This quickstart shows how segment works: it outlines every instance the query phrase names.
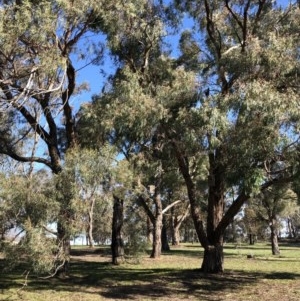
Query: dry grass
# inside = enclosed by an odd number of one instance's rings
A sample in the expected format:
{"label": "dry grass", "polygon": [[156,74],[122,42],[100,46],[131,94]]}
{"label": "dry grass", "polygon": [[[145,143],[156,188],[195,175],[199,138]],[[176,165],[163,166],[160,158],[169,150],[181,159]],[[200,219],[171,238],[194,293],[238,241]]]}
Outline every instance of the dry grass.
{"label": "dry grass", "polygon": [[[75,249],[73,253],[70,278],[60,279],[40,280],[29,275],[27,286],[23,286],[25,277],[20,277],[20,270],[0,275],[0,300],[56,301],[136,300],[146,301],[151,300],[174,301],[183,300],[224,301],[267,300],[296,301],[300,300],[300,245],[286,245],[281,248],[283,254],[274,257],[270,255],[270,247],[265,244],[260,244],[252,247],[244,245],[236,248],[232,245],[226,245],[225,272],[221,275],[204,275],[197,270],[201,263],[202,249],[194,245],[187,245],[173,249],[159,259],[154,260],[145,256],[141,258],[139,264],[127,263],[121,266],[111,266],[110,257],[106,249],[97,249],[93,252],[87,249]],[[248,254],[254,255],[254,259],[247,259]],[[1,265],[6,265],[3,260]]]}

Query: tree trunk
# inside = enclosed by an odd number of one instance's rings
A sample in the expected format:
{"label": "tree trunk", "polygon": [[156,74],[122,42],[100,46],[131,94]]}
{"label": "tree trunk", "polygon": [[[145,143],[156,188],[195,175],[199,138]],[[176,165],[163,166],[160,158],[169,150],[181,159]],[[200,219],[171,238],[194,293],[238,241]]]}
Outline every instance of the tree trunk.
{"label": "tree trunk", "polygon": [[[224,170],[221,165],[216,164],[216,159],[214,154],[209,154],[210,164],[210,171],[208,183],[209,187],[208,192],[208,201],[207,224],[207,237],[208,243],[204,247],[204,256],[202,265],[201,270],[206,273],[218,273],[223,272],[223,264],[224,260],[223,249],[223,234],[227,228],[225,227],[216,231],[223,217],[224,211],[224,193],[225,189],[224,178]],[[216,153],[217,154],[221,153],[219,149]]]}
{"label": "tree trunk", "polygon": [[290,217],[287,217],[287,222],[288,234],[288,238],[292,238],[293,237],[292,228],[291,221]]}
{"label": "tree trunk", "polygon": [[209,245],[204,251],[204,256],[202,264],[201,269],[204,273],[221,273],[224,271],[223,266],[224,257],[223,250],[223,246],[219,244],[215,244],[217,245]]}
{"label": "tree trunk", "polygon": [[255,235],[253,234],[249,234],[249,243],[250,245],[254,245],[255,243]]}
{"label": "tree trunk", "polygon": [[161,250],[164,251],[170,251],[169,243],[168,242],[167,230],[166,219],[164,215],[163,217],[163,221],[162,232],[161,239],[162,243],[162,247]]}
{"label": "tree trunk", "polygon": [[162,246],[161,242],[161,238],[163,222],[163,217],[162,206],[161,197],[159,191],[159,184],[155,191],[154,201],[155,205],[155,214],[153,222],[154,222],[153,229],[153,238],[152,251],[150,257],[151,258],[156,258],[160,257],[161,253]]}
{"label": "tree trunk", "polygon": [[[155,214],[153,214],[150,208],[147,204],[145,200],[141,195],[139,198],[140,204],[142,205],[145,210],[148,217],[152,224],[153,229],[152,242],[152,249],[151,253],[150,258],[155,258],[160,257],[161,253],[161,242],[162,222],[163,216],[162,205],[160,197],[160,193],[159,195],[158,190],[156,187],[155,191],[156,189],[155,195],[153,199],[155,206]],[[147,228],[150,229],[150,227]]]}
{"label": "tree trunk", "polygon": [[88,223],[87,232],[88,240],[90,248],[94,248],[93,230],[93,216],[94,210],[95,200],[94,197],[91,201],[91,202],[88,214]]}
{"label": "tree trunk", "polygon": [[112,263],[116,265],[118,265],[124,262],[124,245],[122,237],[123,215],[123,200],[122,200],[115,196],[113,196],[114,200],[113,212],[112,231],[112,241],[111,245],[112,255]]}
{"label": "tree trunk", "polygon": [[179,246],[180,242],[180,235],[179,228],[181,227],[177,226],[174,226],[173,224],[172,229],[172,245],[175,246]]}
{"label": "tree trunk", "polygon": [[94,241],[92,232],[93,230],[92,225],[89,224],[87,230],[87,244],[90,248],[94,248]]}
{"label": "tree trunk", "polygon": [[196,186],[190,173],[189,167],[189,163],[184,153],[180,149],[176,142],[173,142],[174,149],[177,157],[179,167],[185,181],[191,208],[191,215],[199,241],[204,249],[204,257],[201,269],[205,272],[212,273],[223,272],[223,236],[226,229],[235,216],[249,197],[243,192],[238,196],[224,214],[224,202],[225,186],[224,175],[226,167],[221,165],[223,155],[222,154],[222,149],[219,148],[209,154],[209,168],[208,187],[207,225],[205,230],[203,220],[203,215],[200,208],[196,191]]}
{"label": "tree trunk", "polygon": [[287,219],[288,233],[288,237],[291,238],[296,238],[296,234],[295,227],[294,227],[292,219],[289,216]]}
{"label": "tree trunk", "polygon": [[156,258],[160,257],[161,253],[162,244],[161,243],[162,224],[162,215],[157,215],[159,216],[156,216],[153,229],[153,238],[152,251],[150,257],[151,258]]}
{"label": "tree trunk", "polygon": [[174,246],[178,246],[180,243],[180,232],[179,230],[181,226],[183,221],[186,219],[189,214],[190,208],[190,204],[186,209],[184,214],[183,214],[180,216],[179,216],[172,214],[171,221],[171,227],[172,241],[172,245]]}
{"label": "tree trunk", "polygon": [[278,244],[278,239],[277,232],[276,221],[273,219],[270,224],[271,236],[272,253],[274,255],[279,255],[280,253],[279,245]]}

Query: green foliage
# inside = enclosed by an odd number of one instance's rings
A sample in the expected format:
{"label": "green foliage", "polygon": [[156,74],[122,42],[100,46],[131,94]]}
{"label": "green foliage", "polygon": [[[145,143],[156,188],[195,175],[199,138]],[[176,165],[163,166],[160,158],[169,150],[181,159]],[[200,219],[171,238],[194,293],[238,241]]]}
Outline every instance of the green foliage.
{"label": "green foliage", "polygon": [[246,207],[244,211],[244,215],[243,220],[246,226],[246,231],[249,233],[253,233],[257,235],[261,238],[264,238],[267,233],[267,229],[272,222],[279,232],[281,226],[281,222],[288,219],[297,209],[296,202],[296,194],[290,189],[288,185],[284,185],[276,184],[260,193],[258,193],[248,202]]}
{"label": "green foliage", "polygon": [[149,243],[147,242],[146,229],[146,225],[145,220],[146,222],[147,217],[143,209],[138,207],[134,204],[128,205],[125,214],[124,227],[123,231],[124,233],[125,249],[124,247],[125,255],[129,259],[133,259],[139,262],[140,258],[144,255],[149,247]]}
{"label": "green foliage", "polygon": [[88,214],[94,207],[94,202],[99,203],[98,209],[100,210],[99,205],[104,211],[107,206],[109,190],[113,176],[113,165],[115,153],[112,147],[107,146],[98,151],[90,149],[73,149],[67,152],[65,159],[65,163],[63,171],[55,176],[55,197],[59,203],[62,209],[62,214],[59,218],[68,230],[70,235],[74,235],[86,231],[87,218]]}
{"label": "green foliage", "polygon": [[247,194],[248,195],[252,197],[260,193],[261,187],[265,180],[265,174],[263,170],[255,169],[254,171],[250,170],[247,172],[246,173],[244,177],[244,181],[241,186],[242,190],[243,188]]}
{"label": "green foliage", "polygon": [[93,213],[93,238],[96,243],[103,244],[107,243],[111,238],[112,222],[113,204],[108,195],[105,199],[101,199],[96,201]]}
{"label": "green foliage", "polygon": [[23,174],[2,175],[0,184],[1,188],[0,204],[1,210],[0,221],[1,219],[1,226],[9,225],[8,230],[15,230],[12,232],[3,233],[6,240],[3,246],[3,250],[7,264],[6,268],[13,268],[26,260],[29,271],[40,274],[51,273],[55,270],[55,266],[57,258],[54,255],[57,248],[56,241],[53,235],[47,228],[49,224],[53,223],[56,219],[61,205],[53,198],[51,178],[42,170],[37,173],[33,173],[29,178]]}
{"label": "green foliage", "polygon": [[57,257],[53,255],[58,252],[58,247],[54,238],[46,235],[44,229],[36,227],[34,229],[28,220],[25,226],[26,234],[17,245],[5,244],[3,250],[6,262],[6,269],[12,269],[25,261],[27,265],[28,271],[40,275],[48,275],[54,272],[57,261]]}
{"label": "green foliage", "polygon": [[1,192],[0,196],[1,200],[0,204],[2,208],[2,212],[6,215],[7,220],[12,222],[16,226],[23,228],[28,219],[34,227],[49,222],[53,221],[58,211],[59,206],[57,202],[51,198],[51,181],[46,174],[41,171],[31,177],[27,177],[23,175],[16,175],[2,176],[0,180]]}

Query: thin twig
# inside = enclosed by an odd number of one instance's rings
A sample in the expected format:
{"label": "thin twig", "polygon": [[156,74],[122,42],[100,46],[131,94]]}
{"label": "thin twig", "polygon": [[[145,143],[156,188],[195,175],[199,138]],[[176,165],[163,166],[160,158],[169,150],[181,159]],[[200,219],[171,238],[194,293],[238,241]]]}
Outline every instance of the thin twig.
{"label": "thin twig", "polygon": [[66,261],[65,259],[64,259],[61,265],[58,266],[52,274],[44,277],[39,277],[37,278],[43,279],[47,279],[51,278],[55,276],[59,270],[59,269],[63,267]]}
{"label": "thin twig", "polygon": [[19,294],[19,292],[25,288],[26,287],[27,287],[28,280],[28,276],[30,272],[31,271],[24,271],[23,276],[26,272],[25,280],[22,286],[22,287],[17,290],[17,294]]}

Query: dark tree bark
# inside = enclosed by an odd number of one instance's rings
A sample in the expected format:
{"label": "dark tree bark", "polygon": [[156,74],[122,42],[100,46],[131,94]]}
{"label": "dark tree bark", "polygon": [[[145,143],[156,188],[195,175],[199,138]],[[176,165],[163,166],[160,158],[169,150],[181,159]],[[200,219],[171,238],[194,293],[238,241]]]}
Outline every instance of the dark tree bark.
{"label": "dark tree bark", "polygon": [[167,229],[167,225],[165,216],[163,216],[163,218],[162,225],[163,223],[161,236],[162,246],[161,251],[170,251],[170,247],[168,241]]}
{"label": "dark tree bark", "polygon": [[222,156],[220,149],[209,156],[209,161],[210,165],[208,186],[209,184],[208,197],[207,220],[207,226],[205,232],[200,208],[199,208],[197,200],[196,187],[189,170],[189,165],[188,158],[185,157],[178,144],[173,140],[174,149],[178,161],[178,165],[185,181],[191,208],[191,216],[193,220],[196,232],[201,245],[204,249],[204,256],[201,268],[201,271],[208,273],[222,273],[224,269],[223,264],[224,260],[223,249],[223,236],[226,229],[232,221],[234,217],[239,211],[244,203],[248,200],[248,196],[242,192],[236,199],[228,209],[224,213],[224,196],[225,192],[224,181],[224,172],[225,168],[218,163],[219,159],[217,158]]}
{"label": "dark tree bark", "polygon": [[254,245],[255,243],[255,235],[250,233],[249,236],[249,243],[250,245]]}
{"label": "dark tree bark", "polygon": [[116,265],[118,265],[124,262],[124,245],[122,235],[123,218],[124,218],[123,214],[124,208],[123,200],[114,195],[113,197],[114,201],[113,211],[112,232],[112,240],[111,244],[112,256],[112,263]]}
{"label": "dark tree bark", "polygon": [[223,272],[223,261],[224,263],[223,245],[221,244],[213,244],[215,245],[210,245],[205,248],[204,251],[204,256],[201,268],[201,272],[202,271],[206,273],[218,273]]}
{"label": "dark tree bark", "polygon": [[216,157],[221,156],[218,149],[215,154],[210,154],[209,157],[210,168],[208,186],[209,186],[208,193],[207,227],[207,236],[208,244],[204,248],[204,256],[201,268],[202,271],[208,273],[214,273],[223,272],[224,268],[223,267],[224,258],[223,253],[223,235],[226,228],[224,228],[219,232],[216,231],[217,227],[220,223],[223,217],[224,211],[224,196],[225,192],[224,177],[224,168],[220,164],[216,164]]}

